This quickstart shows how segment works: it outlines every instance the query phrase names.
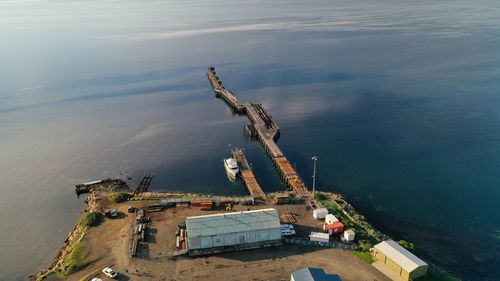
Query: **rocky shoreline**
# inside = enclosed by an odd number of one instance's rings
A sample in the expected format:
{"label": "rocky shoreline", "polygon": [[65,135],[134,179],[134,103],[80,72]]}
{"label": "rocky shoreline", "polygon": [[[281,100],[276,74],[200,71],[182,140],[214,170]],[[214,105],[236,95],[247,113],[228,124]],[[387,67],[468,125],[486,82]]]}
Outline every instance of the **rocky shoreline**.
{"label": "rocky shoreline", "polygon": [[[40,270],[34,275],[30,276],[30,280],[42,280],[48,275],[54,272],[63,265],[63,263],[66,257],[71,251],[74,244],[80,241],[85,237],[86,231],[85,227],[78,223],[68,235],[62,247],[59,251],[56,257],[53,262],[48,268],[44,268]],[[82,213],[88,213],[93,212],[98,210],[97,203],[92,193],[85,201],[87,206]]]}
{"label": "rocky shoreline", "polygon": [[[390,237],[374,228],[371,224],[368,223],[363,215],[357,213],[355,209],[344,199],[342,195],[330,192],[322,192],[318,191],[314,197],[322,206],[327,208],[338,217],[350,228],[355,229],[360,248],[366,251],[375,243],[389,239]],[[36,281],[43,280],[49,275],[58,271],[64,268],[64,262],[73,249],[74,245],[78,243],[85,237],[88,228],[78,223],[77,223],[64,242],[53,262],[48,268],[44,268],[40,270],[34,275],[30,276],[30,280]],[[97,184],[89,189],[89,195],[85,200],[87,207],[82,211],[82,215],[87,213],[98,212],[103,212],[99,202],[104,196],[108,196],[116,192],[124,192],[132,195],[132,191],[122,180],[106,180],[106,182]],[[130,199],[133,201],[157,201],[168,198],[179,198],[220,197],[215,195],[189,193],[181,192],[162,192],[152,191],[142,193]],[[432,265],[433,271],[438,272],[437,276],[447,276],[448,274],[438,267]],[[267,193],[267,198],[273,198],[276,193]],[[242,197],[240,196],[221,196],[224,197]]]}
{"label": "rocky shoreline", "polygon": [[[44,280],[49,275],[53,273],[58,269],[62,268],[66,258],[71,252],[73,246],[84,238],[86,234],[87,228],[78,223],[69,233],[57,255],[52,263],[49,267],[40,269],[36,274],[29,276],[29,280],[35,281]],[[132,193],[132,191],[127,184],[122,181],[117,179],[115,180],[110,179],[94,185],[89,188],[89,193],[86,199],[85,198],[86,207],[82,212],[82,214],[102,211],[98,202],[102,196],[106,196],[114,192],[121,192]],[[136,200],[146,200],[176,197],[212,197],[212,195],[208,195],[180,192],[158,192],[152,191],[150,192],[145,192],[134,198]]]}

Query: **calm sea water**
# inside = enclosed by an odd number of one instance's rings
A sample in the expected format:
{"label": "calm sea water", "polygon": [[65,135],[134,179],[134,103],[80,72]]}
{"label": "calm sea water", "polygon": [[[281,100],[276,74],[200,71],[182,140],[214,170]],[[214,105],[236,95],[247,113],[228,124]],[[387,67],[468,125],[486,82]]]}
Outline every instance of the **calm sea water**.
{"label": "calm sea water", "polygon": [[229,152],[229,145],[245,147],[259,181],[267,192],[284,188],[259,144],[248,140],[242,131],[247,119],[232,114],[220,100],[215,99],[203,72],[206,65],[216,65],[227,86],[243,101],[262,102],[282,128],[279,145],[308,183],[312,172],[311,155],[318,155],[318,188],[341,193],[378,228],[396,238],[415,242],[425,259],[442,266],[467,280],[500,280],[500,145],[500,2],[493,0],[465,1],[402,1],[398,0],[350,1],[249,1],[238,3],[223,1],[0,1],[0,280],[21,280],[41,267],[49,265],[84,206],[75,195],[73,186],[83,181],[129,175],[134,185],[145,172],[155,172],[153,187],[158,190],[244,195],[244,187],[228,182],[221,161]]}

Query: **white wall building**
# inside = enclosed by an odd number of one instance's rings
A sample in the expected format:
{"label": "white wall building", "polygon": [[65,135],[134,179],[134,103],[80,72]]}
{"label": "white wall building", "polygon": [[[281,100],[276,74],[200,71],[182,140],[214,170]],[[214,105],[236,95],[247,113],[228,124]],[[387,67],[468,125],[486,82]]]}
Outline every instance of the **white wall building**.
{"label": "white wall building", "polygon": [[323,242],[329,242],[330,236],[328,233],[316,232],[311,232],[309,236],[310,240],[310,241]]}
{"label": "white wall building", "polygon": [[263,247],[281,244],[281,227],[278,213],[276,209],[263,209],[250,211],[218,214],[190,217],[186,218],[186,225],[189,254],[194,255],[247,249]]}
{"label": "white wall building", "polygon": [[353,230],[349,229],[347,230],[345,230],[343,234],[343,238],[347,241],[345,242],[350,242],[354,241],[355,237],[355,232]]}
{"label": "white wall building", "polygon": [[325,223],[328,224],[333,224],[334,222],[338,222],[339,220],[332,214],[327,214],[325,217]]}
{"label": "white wall building", "polygon": [[314,209],[313,212],[313,217],[316,219],[324,219],[327,214],[328,214],[328,210],[325,208],[317,208],[319,209]]}

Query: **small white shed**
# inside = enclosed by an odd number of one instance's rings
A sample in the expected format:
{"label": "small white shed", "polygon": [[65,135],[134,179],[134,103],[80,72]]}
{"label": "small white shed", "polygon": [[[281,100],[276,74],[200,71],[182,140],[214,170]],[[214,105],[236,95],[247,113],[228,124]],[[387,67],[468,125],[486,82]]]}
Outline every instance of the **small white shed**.
{"label": "small white shed", "polygon": [[310,240],[310,241],[325,242],[329,242],[330,236],[328,233],[316,232],[311,232],[309,236]]}
{"label": "small white shed", "polygon": [[350,242],[354,241],[355,237],[355,232],[351,229],[347,229],[349,230],[345,230],[343,234],[343,238],[347,241],[345,242]]}
{"label": "small white shed", "polygon": [[324,219],[327,214],[328,216],[328,210],[325,208],[318,208],[313,210],[313,217],[316,219]]}
{"label": "small white shed", "polygon": [[328,224],[333,224],[334,222],[338,222],[339,220],[332,214],[327,214],[325,217],[325,223]]}

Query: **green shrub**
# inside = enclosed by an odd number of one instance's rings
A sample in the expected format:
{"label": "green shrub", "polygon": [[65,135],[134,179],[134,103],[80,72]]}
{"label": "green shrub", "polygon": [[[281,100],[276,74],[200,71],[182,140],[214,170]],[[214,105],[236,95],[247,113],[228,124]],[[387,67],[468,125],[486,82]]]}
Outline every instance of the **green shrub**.
{"label": "green shrub", "polygon": [[113,193],[113,194],[109,196],[109,199],[114,202],[117,203],[123,202],[129,200],[131,197],[131,195],[127,193],[119,192],[117,193]]}
{"label": "green shrub", "polygon": [[405,240],[400,240],[398,241],[397,242],[397,243],[406,249],[411,252],[415,252],[416,248],[414,244]]}
{"label": "green shrub", "polygon": [[76,242],[72,247],[69,254],[66,257],[61,268],[58,269],[57,272],[59,275],[66,276],[79,270],[85,267],[89,263],[86,261],[87,253],[84,247],[83,242]]}
{"label": "green shrub", "polygon": [[93,212],[89,213],[85,213],[80,219],[80,225],[84,226],[85,227],[94,227],[99,225],[102,221],[103,217],[101,213],[99,212]]}
{"label": "green shrub", "polygon": [[316,192],[315,197],[316,200],[321,202],[322,201],[328,200],[329,198],[329,196],[325,194],[321,193],[317,193]]}
{"label": "green shrub", "polygon": [[358,257],[360,259],[365,262],[369,264],[373,263],[373,258],[369,252],[356,251],[352,251],[352,253]]}

